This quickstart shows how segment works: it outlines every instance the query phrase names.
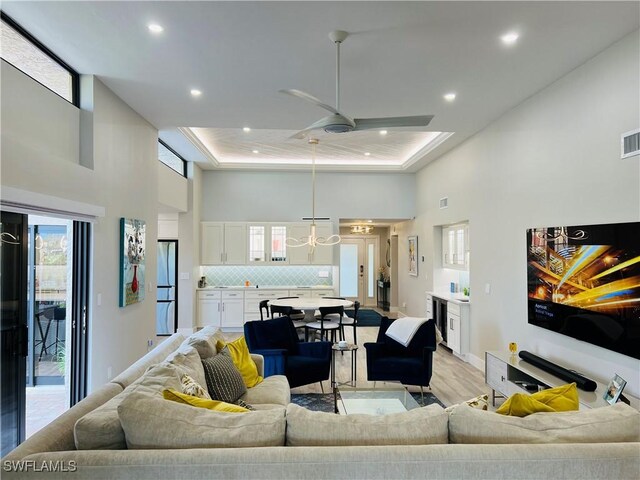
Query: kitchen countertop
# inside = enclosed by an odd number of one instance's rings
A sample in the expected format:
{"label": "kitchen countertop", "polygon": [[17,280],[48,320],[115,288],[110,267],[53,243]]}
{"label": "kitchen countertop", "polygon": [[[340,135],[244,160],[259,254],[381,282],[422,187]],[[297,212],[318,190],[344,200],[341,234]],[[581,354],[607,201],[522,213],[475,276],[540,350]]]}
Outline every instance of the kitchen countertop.
{"label": "kitchen countertop", "polygon": [[247,287],[243,286],[209,286],[202,288],[197,288],[197,290],[253,290],[257,289],[264,290],[303,290],[310,289],[319,290],[323,289],[328,290],[333,290],[334,287],[325,285],[315,286],[287,286],[255,285],[251,285]]}
{"label": "kitchen countertop", "polygon": [[459,293],[439,292],[427,291],[426,293],[438,298],[445,300],[449,302],[461,305],[469,305],[470,303],[469,297]]}

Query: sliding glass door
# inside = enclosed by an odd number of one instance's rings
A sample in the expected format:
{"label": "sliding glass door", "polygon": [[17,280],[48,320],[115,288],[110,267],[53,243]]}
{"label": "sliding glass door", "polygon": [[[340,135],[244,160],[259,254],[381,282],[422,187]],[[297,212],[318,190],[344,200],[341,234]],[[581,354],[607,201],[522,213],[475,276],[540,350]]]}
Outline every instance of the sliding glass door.
{"label": "sliding glass door", "polygon": [[2,211],[1,215],[0,228],[0,274],[1,316],[1,366],[0,370],[1,392],[1,457],[5,455],[25,439],[25,401],[26,375],[26,359],[28,350],[27,313],[27,291],[28,223],[26,215]]}

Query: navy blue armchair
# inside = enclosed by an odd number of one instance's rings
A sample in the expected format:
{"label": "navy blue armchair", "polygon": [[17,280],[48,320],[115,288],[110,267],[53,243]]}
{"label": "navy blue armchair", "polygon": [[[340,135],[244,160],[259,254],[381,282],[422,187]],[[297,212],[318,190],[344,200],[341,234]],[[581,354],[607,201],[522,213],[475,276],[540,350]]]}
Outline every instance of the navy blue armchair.
{"label": "navy blue armchair", "polygon": [[432,374],[433,353],[436,349],[435,322],[430,320],[422,324],[407,347],[384,335],[393,321],[386,317],[382,317],[376,343],[365,343],[367,366],[367,377],[369,381],[397,381],[407,385],[417,385],[421,387],[429,385]]}
{"label": "navy blue armchair", "polygon": [[279,375],[286,375],[291,388],[312,383],[328,380],[330,371],[331,351],[332,344],[328,342],[300,342],[291,318],[283,316],[269,320],[245,322],[244,327],[245,338],[251,353],[263,355],[264,359],[264,376]]}

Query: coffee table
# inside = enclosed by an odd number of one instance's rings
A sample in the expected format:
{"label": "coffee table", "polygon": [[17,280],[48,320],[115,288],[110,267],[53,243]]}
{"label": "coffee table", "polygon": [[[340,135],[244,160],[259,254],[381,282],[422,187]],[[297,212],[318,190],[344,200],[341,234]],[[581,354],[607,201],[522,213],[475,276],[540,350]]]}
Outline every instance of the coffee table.
{"label": "coffee table", "polygon": [[341,387],[335,391],[339,393],[341,398],[338,402],[338,409],[340,414],[352,414],[356,413],[378,415],[402,412],[421,407],[402,384],[392,384],[386,383],[382,386],[370,387]]}

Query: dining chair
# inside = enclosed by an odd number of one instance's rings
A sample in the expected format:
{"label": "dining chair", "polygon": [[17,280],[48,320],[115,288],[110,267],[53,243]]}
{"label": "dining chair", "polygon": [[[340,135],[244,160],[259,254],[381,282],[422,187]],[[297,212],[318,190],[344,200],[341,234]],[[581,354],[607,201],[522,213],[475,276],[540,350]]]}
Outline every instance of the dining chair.
{"label": "dining chair", "polygon": [[[259,302],[259,307],[261,320],[263,321],[270,316],[269,309],[269,301],[267,300],[263,300]],[[265,310],[266,314],[267,315],[263,315],[263,309]]]}
{"label": "dining chair", "polygon": [[344,326],[348,326],[353,327],[353,332],[354,344],[358,345],[357,344],[357,337],[356,333],[358,312],[360,308],[360,301],[354,301],[354,312],[353,317],[351,317],[344,315],[340,323],[341,339],[345,340]]}
{"label": "dining chair", "polygon": [[[340,332],[340,322],[344,314],[344,306],[332,306],[330,307],[320,307],[320,320],[316,322],[312,322],[305,325],[305,339],[308,340],[309,336],[309,330],[319,331],[321,340],[325,338],[325,331],[330,332],[332,342],[335,343],[336,332]],[[337,320],[339,321],[328,320],[327,317],[334,314],[338,315]],[[335,316],[329,318],[336,318]]]}
{"label": "dining chair", "polygon": [[[294,322],[294,325],[296,320],[300,320],[304,319],[305,315],[303,311],[295,309],[292,309],[290,317]],[[289,296],[287,297],[279,297],[278,300],[291,299],[297,299],[301,297],[295,296]]]}
{"label": "dining chair", "polygon": [[[305,318],[305,314],[300,310],[292,309],[288,315],[291,319],[294,326],[298,334],[301,339],[305,338],[304,335],[304,328],[307,323],[302,320]],[[279,297],[278,300],[295,299],[300,298],[296,296],[290,296],[288,297]]]}
{"label": "dining chair", "polygon": [[270,305],[270,308],[271,318],[276,318],[274,314],[278,314],[278,316],[285,316],[290,317],[291,311],[292,311],[292,307],[288,306],[284,306]]}
{"label": "dining chair", "polygon": [[[343,300],[347,300],[343,297],[326,296],[322,298],[328,299]],[[338,321],[340,315],[336,314],[330,314],[329,317],[333,317],[333,321]],[[314,315],[317,319],[320,319],[320,311],[318,310],[317,309]]]}

